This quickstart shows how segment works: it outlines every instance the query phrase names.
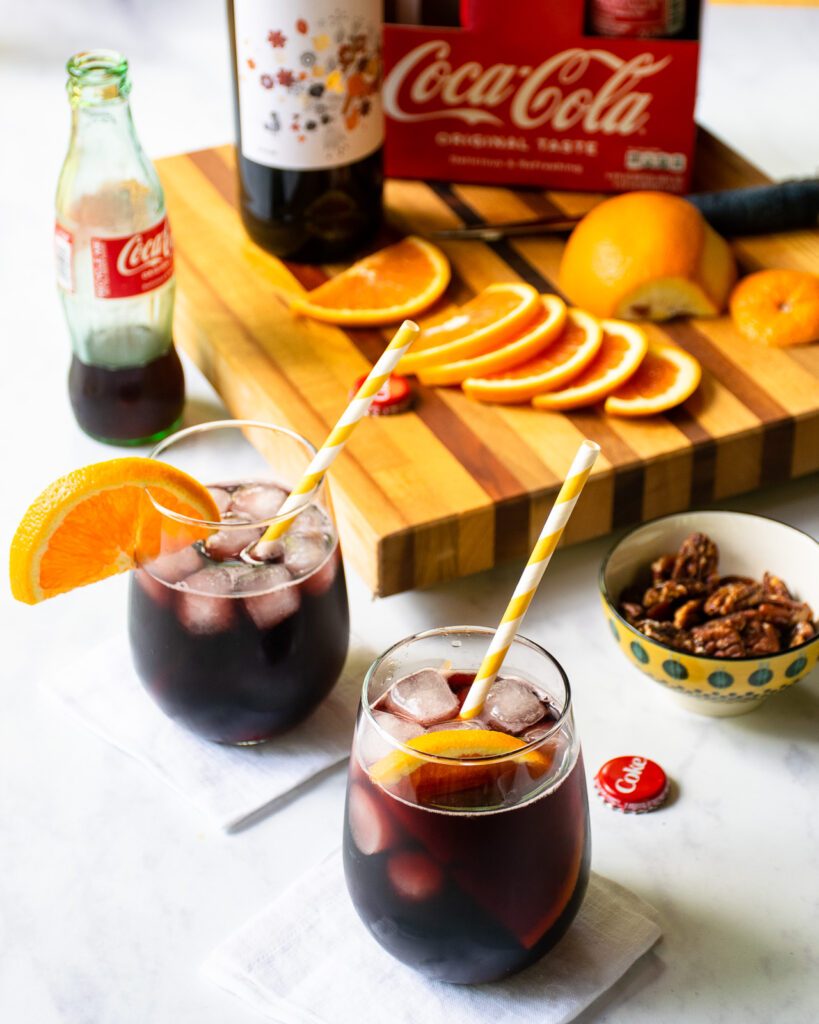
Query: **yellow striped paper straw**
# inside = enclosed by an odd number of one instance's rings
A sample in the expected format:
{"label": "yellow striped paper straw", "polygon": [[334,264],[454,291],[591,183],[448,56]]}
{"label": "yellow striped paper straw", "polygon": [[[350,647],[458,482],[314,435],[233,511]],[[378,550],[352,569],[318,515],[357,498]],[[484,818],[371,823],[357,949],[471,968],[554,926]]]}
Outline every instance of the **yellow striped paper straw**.
{"label": "yellow striped paper straw", "polygon": [[600,451],[600,446],[585,439],[576,454],[568,474],[560,490],[510,601],[472,684],[460,712],[460,719],[471,719],[480,714],[486,698],[544,574],[570,516]]}
{"label": "yellow striped paper straw", "polygon": [[310,463],[302,477],[293,488],[278,514],[276,522],[269,526],[262,537],[260,543],[274,541],[284,534],[298,514],[305,507],[304,495],[311,493],[320,482],[345,445],[356,426],[366,414],[375,396],[386,382],[398,363],[416,339],[421,329],[414,321],[405,320],[377,361],[327,438]]}

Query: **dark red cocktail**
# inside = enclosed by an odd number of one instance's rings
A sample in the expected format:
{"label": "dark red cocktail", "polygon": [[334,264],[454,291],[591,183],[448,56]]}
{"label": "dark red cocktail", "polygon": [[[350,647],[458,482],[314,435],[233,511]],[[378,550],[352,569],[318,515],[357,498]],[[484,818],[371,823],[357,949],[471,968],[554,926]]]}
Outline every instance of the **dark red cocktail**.
{"label": "dark red cocktail", "polygon": [[[511,975],[539,959],[565,932],[581,904],[588,880],[590,848],[586,790],[582,761],[569,707],[568,685],[559,667],[544,650],[518,637],[510,650],[503,676],[494,683],[481,717],[466,724],[457,714],[492,631],[461,627],[419,635],[396,646],[372,667],[367,684],[369,706],[360,711],[350,768],[344,839],[344,860],[348,887],[357,912],[376,940],[392,955],[434,979],[478,984]],[[454,671],[449,663],[471,668],[469,672]]]}

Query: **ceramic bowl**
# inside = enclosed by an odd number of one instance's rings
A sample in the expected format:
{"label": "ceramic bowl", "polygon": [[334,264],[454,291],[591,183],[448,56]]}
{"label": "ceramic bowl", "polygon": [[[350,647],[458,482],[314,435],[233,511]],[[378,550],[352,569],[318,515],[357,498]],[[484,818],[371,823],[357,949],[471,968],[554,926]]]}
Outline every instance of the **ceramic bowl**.
{"label": "ceramic bowl", "polygon": [[676,551],[683,539],[695,530],[709,536],[718,546],[720,575],[744,575],[760,580],[767,569],[784,580],[795,597],[810,604],[815,616],[819,611],[819,543],[799,530],[766,517],[729,511],[693,511],[660,517],[633,529],[617,542],[600,566],[600,588],[609,630],[621,653],[648,677],[665,687],[672,696],[690,710],[708,715],[737,715],[756,708],[770,694],[783,689],[805,676],[819,662],[819,635],[794,648],[771,655],[727,659],[681,652],[640,633],[620,615],[617,609],[620,592],[645,574],[650,563],[661,554]]}

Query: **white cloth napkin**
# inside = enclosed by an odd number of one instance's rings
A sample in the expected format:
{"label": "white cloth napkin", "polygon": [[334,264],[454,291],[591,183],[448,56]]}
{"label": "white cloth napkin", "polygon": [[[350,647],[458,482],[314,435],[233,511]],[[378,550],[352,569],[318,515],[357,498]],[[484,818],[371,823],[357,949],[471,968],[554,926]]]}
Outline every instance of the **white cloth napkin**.
{"label": "white cloth napkin", "polygon": [[54,670],[48,683],[50,689],[95,732],[148,766],[226,830],[235,830],[268,813],[291,792],[348,757],[356,708],[364,675],[374,656],[358,638],[351,636],[350,653],[340,680],[330,695],[304,724],[276,739],[255,747],[231,747],[200,739],[166,717],[144,691],[133,668],[126,637],[121,636],[106,642],[67,669]]}
{"label": "white cloth napkin", "polygon": [[474,1024],[481,1021],[501,1024],[566,1024],[604,992],[662,935],[654,909],[630,891],[593,873],[582,908],[567,934],[543,960],[509,980],[481,986],[461,986],[427,980],[385,953],[360,923],[347,894],[339,851],[307,873],[268,907],[215,950],[203,966],[204,974],[280,1024]]}

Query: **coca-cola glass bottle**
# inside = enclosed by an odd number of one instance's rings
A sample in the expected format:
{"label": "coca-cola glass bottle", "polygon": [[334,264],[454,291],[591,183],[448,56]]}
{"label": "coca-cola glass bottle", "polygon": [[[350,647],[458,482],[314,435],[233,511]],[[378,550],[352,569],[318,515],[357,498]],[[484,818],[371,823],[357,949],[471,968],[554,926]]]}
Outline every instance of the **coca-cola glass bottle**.
{"label": "coca-cola glass bottle", "polygon": [[75,54],[69,61],[67,89],[72,111],[71,138],[57,187],[55,238],[58,284],[74,353],[69,374],[69,392],[75,418],[85,432],[98,440],[118,444],[138,444],[164,437],[180,422],[184,401],[184,378],[181,363],[173,345],[172,324],[175,288],[172,243],[161,184],[135,133],[128,98],[131,89],[126,58],[112,51],[98,50]]}
{"label": "coca-cola glass bottle", "polygon": [[383,121],[381,100],[383,0],[247,0],[228,0],[228,20],[231,37],[241,215],[246,230],[258,244],[279,256],[319,263],[346,257],[373,235],[381,222]]}

